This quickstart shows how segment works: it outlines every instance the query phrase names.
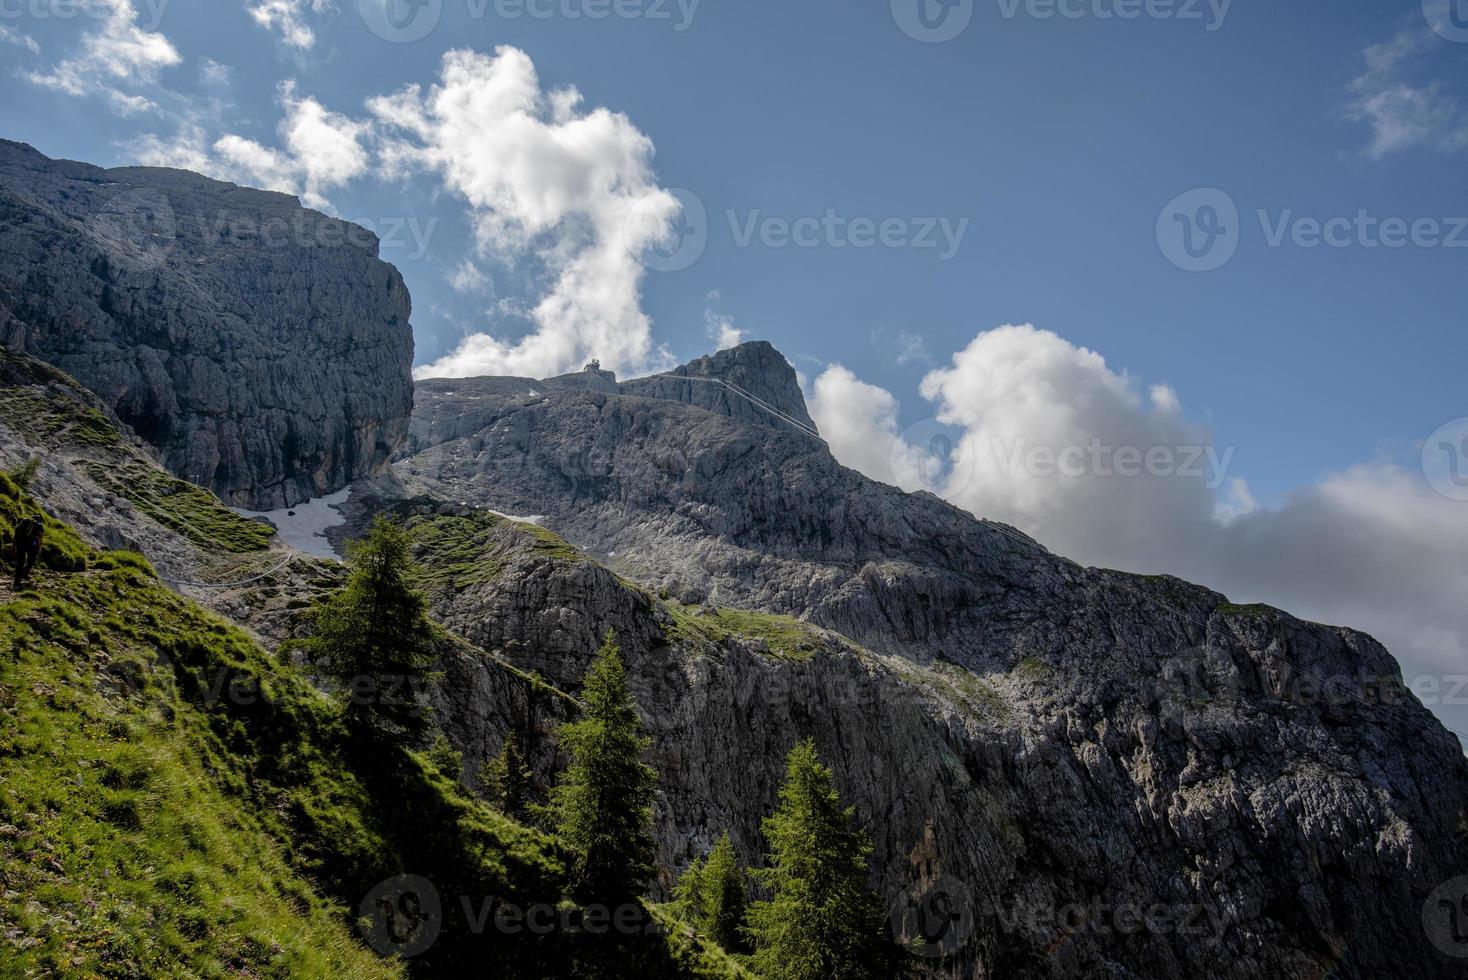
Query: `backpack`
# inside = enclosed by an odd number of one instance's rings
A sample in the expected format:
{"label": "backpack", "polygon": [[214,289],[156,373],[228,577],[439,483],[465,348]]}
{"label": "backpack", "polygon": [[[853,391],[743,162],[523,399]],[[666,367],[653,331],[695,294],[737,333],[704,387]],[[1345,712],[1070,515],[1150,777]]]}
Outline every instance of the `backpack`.
{"label": "backpack", "polygon": [[34,543],[39,538],[41,531],[41,524],[33,518],[24,518],[16,526],[14,534],[14,541],[17,547]]}

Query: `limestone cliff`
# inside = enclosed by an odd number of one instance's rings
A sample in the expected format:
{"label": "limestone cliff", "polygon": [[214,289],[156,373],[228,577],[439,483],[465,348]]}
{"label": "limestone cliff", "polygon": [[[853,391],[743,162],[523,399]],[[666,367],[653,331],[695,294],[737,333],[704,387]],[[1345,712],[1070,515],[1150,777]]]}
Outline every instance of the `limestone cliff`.
{"label": "limestone cliff", "polygon": [[330,491],[381,468],[405,432],[412,399],[410,300],[399,273],[378,258],[378,239],[365,229],[304,208],[291,196],[239,187],[183,171],[147,168],[102,169],[48,158],[28,146],[0,140],[0,344],[55,364],[95,391],[118,417],[158,450],[171,471],[237,504],[268,510]]}

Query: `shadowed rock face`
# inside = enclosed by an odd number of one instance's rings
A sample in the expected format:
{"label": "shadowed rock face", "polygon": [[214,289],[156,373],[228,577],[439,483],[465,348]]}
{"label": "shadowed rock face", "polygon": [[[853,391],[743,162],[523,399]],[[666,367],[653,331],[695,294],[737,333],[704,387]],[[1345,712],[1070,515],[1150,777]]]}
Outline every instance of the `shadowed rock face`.
{"label": "shadowed rock face", "polygon": [[[432,594],[436,615],[456,633],[573,692],[602,632],[617,631],[654,744],[649,760],[661,771],[660,835],[665,868],[681,867],[727,828],[745,859],[758,858],[760,818],[769,811],[789,745],[811,735],[876,844],[874,881],[889,900],[938,895],[926,910],[958,909],[963,943],[934,973],[954,977],[1465,976],[1465,962],[1444,956],[1422,927],[1435,889],[1464,871],[1468,766],[1454,740],[1414,698],[1380,698],[1400,670],[1384,648],[1360,632],[1302,622],[1272,608],[1231,606],[1221,595],[1181,582],[1078,567],[1005,526],[979,520],[927,494],[908,495],[842,468],[821,445],[782,421],[746,416],[740,400],[705,400],[675,373],[616,386],[489,378],[423,382],[409,438],[393,470],[408,492],[514,514],[535,514],[589,553],[571,562],[502,536],[485,538],[483,566],[498,574],[458,577]],[[507,727],[542,732],[560,717],[554,707],[497,709],[482,663],[459,661],[439,694],[443,723],[471,759],[492,758]],[[776,656],[758,636],[693,641],[670,616],[702,603],[791,614],[832,631],[811,657]],[[766,379],[745,375],[738,386],[796,408],[783,359]],[[766,357],[763,344],[698,362],[706,376]],[[549,778],[554,747],[541,746],[540,767]]]}
{"label": "shadowed rock face", "polygon": [[405,433],[412,400],[410,299],[398,271],[378,259],[378,239],[365,229],[302,208],[292,196],[237,187],[183,171],[147,168],[104,169],[45,157],[28,146],[0,140],[0,343],[58,365],[97,393],[119,417],[155,447],[170,470],[236,504],[262,509],[287,505],[333,490],[380,469]]}

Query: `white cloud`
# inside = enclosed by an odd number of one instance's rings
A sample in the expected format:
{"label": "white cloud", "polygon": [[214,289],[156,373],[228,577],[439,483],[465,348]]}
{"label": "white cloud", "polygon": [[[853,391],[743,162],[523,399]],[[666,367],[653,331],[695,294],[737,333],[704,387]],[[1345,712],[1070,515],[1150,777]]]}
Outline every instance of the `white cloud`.
{"label": "white cloud", "polygon": [[366,143],[370,135],[370,126],[329,110],[312,97],[298,97],[295,83],[287,80],[279,89],[284,115],[276,130],[283,147],[274,148],[235,134],[224,134],[210,143],[201,126],[187,126],[168,141],[152,135],[131,144],[141,164],[178,167],[197,171],[214,177],[300,196],[308,207],[323,208],[331,206],[325,194],[366,173],[370,159]]}
{"label": "white cloud", "polygon": [[490,286],[490,281],[487,275],[475,265],[471,259],[465,258],[448,276],[449,284],[454,291],[463,294],[467,294],[483,292]]}
{"label": "white cloud", "polygon": [[714,341],[716,351],[737,347],[745,341],[745,331],[737,327],[732,317],[717,310],[716,306],[722,298],[719,290],[713,290],[706,297],[706,305],[704,313],[705,329],[707,336]]}
{"label": "white cloud", "polygon": [[200,64],[200,80],[203,85],[218,88],[229,86],[233,79],[233,69],[229,66],[205,57]]}
{"label": "white cloud", "polygon": [[[1146,566],[1164,557],[1177,541],[1212,521],[1214,505],[1212,490],[1226,476],[1208,463],[1209,435],[1186,425],[1171,389],[1154,389],[1146,400],[1134,381],[1111,370],[1101,355],[1072,345],[1052,333],[1025,326],[1006,326],[979,335],[946,366],[930,372],[922,382],[921,393],[935,405],[938,421],[961,431],[950,475],[940,493],[963,507],[1047,538],[1076,559]],[[1151,480],[1108,475],[1140,470],[1167,474]]]}
{"label": "white cloud", "polygon": [[894,357],[898,365],[903,366],[913,363],[932,363],[932,358],[928,350],[925,337],[907,330],[898,331],[895,335],[889,335],[886,329],[879,327],[871,332],[870,338],[874,347]]}
{"label": "white cloud", "polygon": [[1417,25],[1399,32],[1391,41],[1369,47],[1364,53],[1365,69],[1350,85],[1352,97],[1347,109],[1348,118],[1370,125],[1372,136],[1365,153],[1376,159],[1421,146],[1450,152],[1468,145],[1468,119],[1460,110],[1458,102],[1440,83],[1417,80],[1422,62],[1440,41],[1423,25]]}
{"label": "white cloud", "polygon": [[[959,433],[947,464],[899,430],[897,402],[888,391],[862,382],[837,364],[819,376],[810,395],[811,412],[839,460],[871,476],[912,489],[925,474],[944,473],[937,492],[978,515],[1018,526],[1058,552],[1091,564],[1149,573],[1171,573],[1221,590],[1237,601],[1264,601],[1310,619],[1364,629],[1381,639],[1402,661],[1406,678],[1463,673],[1468,654],[1468,505],[1435,494],[1420,476],[1385,463],[1357,466],[1300,491],[1276,508],[1260,507],[1242,478],[1225,476],[1231,453],[1213,447],[1206,431],[1187,423],[1173,389],[1154,385],[1143,398],[1136,382],[1110,368],[1101,356],[1027,325],[986,331],[923,381],[922,391],[937,407],[937,421]],[[1214,449],[1197,474],[1142,470],[1123,476],[1117,448],[1162,449],[1179,467],[1193,446]],[[1070,446],[1080,467],[1036,466],[1036,457],[1012,451],[1021,444],[1061,458]],[[1439,707],[1440,713],[1468,732],[1468,711]],[[1114,453],[1101,467],[1092,464],[1092,446],[1109,447]]]}
{"label": "white cloud", "polygon": [[898,426],[899,402],[890,392],[860,380],[849,370],[837,363],[827,367],[811,385],[800,379],[807,390],[808,412],[839,462],[873,478],[911,491],[928,487],[931,477],[927,449],[910,444],[903,437]]}
{"label": "white cloud", "polygon": [[0,42],[14,45],[25,48],[33,54],[37,54],[41,51],[39,44],[30,36],[5,25],[0,25]]}
{"label": "white cloud", "polygon": [[425,92],[415,85],[367,104],[391,137],[381,143],[383,173],[391,177],[424,169],[440,174],[447,188],[469,202],[479,247],[506,255],[532,256],[544,263],[552,282],[531,313],[535,331],[515,341],[483,333],[470,336],[450,355],[415,372],[419,377],[506,374],[541,376],[574,369],[593,357],[622,374],[666,367],[670,355],[652,341],[651,322],[641,309],[642,251],[667,236],[678,208],[677,199],[657,186],[651,168],[653,144],[626,116],[601,108],[585,111],[574,89],[543,92],[531,58],[515,48],[501,47],[491,56],[461,49],[445,54],[439,83]]}
{"label": "white cloud", "polygon": [[290,47],[306,50],[314,46],[316,38],[314,32],[306,21],[306,9],[319,13],[332,8],[329,0],[247,0],[246,9],[255,21],[268,30],[278,31],[283,42]]}
{"label": "white cloud", "polygon": [[[500,47],[491,56],[460,49],[444,55],[439,82],[425,90],[416,84],[366,102],[371,118],[355,119],[329,110],[288,82],[281,87],[282,117],[275,146],[230,131],[211,133],[199,108],[178,114],[173,137],[147,136],[130,144],[142,163],[193,169],[216,177],[299,195],[309,207],[330,208],[328,193],[370,172],[380,179],[409,179],[427,174],[467,202],[480,257],[505,264],[511,277],[526,277],[534,306],[508,316],[503,300],[485,313],[502,331],[469,334],[451,354],[415,372],[419,377],[506,374],[542,376],[573,370],[592,358],[625,375],[671,367],[672,355],[652,338],[652,323],[641,308],[642,254],[669,237],[680,206],[676,197],[658,186],[652,171],[653,143],[624,115],[602,108],[586,109],[576,89],[543,90],[531,59],[515,48]],[[450,274],[450,284],[473,290],[478,281],[461,267]],[[735,337],[732,323],[721,339]]]}
{"label": "white cloud", "polygon": [[24,77],[34,84],[75,96],[101,96],[107,99],[116,111],[126,115],[159,108],[153,100],[139,91],[155,84],[161,70],[179,64],[183,59],[171,42],[162,34],[144,28],[137,23],[138,12],[131,0],[95,0],[91,9],[98,17],[98,24],[83,35],[79,52],[54,65],[49,72],[25,72]]}

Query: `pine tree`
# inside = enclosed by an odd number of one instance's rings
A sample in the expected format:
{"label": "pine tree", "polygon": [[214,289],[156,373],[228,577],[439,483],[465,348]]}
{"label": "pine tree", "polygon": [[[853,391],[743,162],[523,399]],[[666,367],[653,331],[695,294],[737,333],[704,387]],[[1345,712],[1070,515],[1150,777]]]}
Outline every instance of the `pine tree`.
{"label": "pine tree", "polygon": [[429,709],[422,696],[429,676],[425,669],[435,658],[432,627],[425,598],[408,584],[412,566],[405,530],[379,516],[364,539],[352,545],[347,557],[351,570],[346,586],[323,603],[316,614],[315,635],[306,645],[331,675],[343,683],[348,727],[367,740],[418,741],[427,730]]}
{"label": "pine tree", "polygon": [[696,929],[728,951],[740,951],[744,945],[742,927],[747,901],[744,872],[739,864],[729,835],[726,830],[706,858],[696,860],[679,880],[675,896],[683,916]]}
{"label": "pine tree", "polygon": [[887,933],[886,919],[879,898],[867,887],[868,861],[873,847],[866,833],[854,826],[854,808],[843,808],[829,769],[821,764],[812,741],[800,742],[790,754],[776,812],[762,823],[769,850],[769,867],[751,872],[771,891],[771,899],[750,905],[748,933],[755,946],[754,971],[773,980],[821,980],[828,977],[883,978],[898,975],[899,952]]}
{"label": "pine tree", "polygon": [[533,773],[525,761],[518,734],[511,730],[506,735],[502,750],[486,767],[486,777],[490,798],[505,815],[521,820],[526,816]]}
{"label": "pine tree", "polygon": [[561,727],[558,738],[572,759],[551,796],[556,831],[574,855],[571,871],[572,897],[581,902],[615,907],[637,901],[653,874],[655,854],[651,818],[656,773],[639,758],[651,740],[645,739],[627,683],[625,666],[610,631],[585,677],[583,694],[584,712],[582,720]]}

